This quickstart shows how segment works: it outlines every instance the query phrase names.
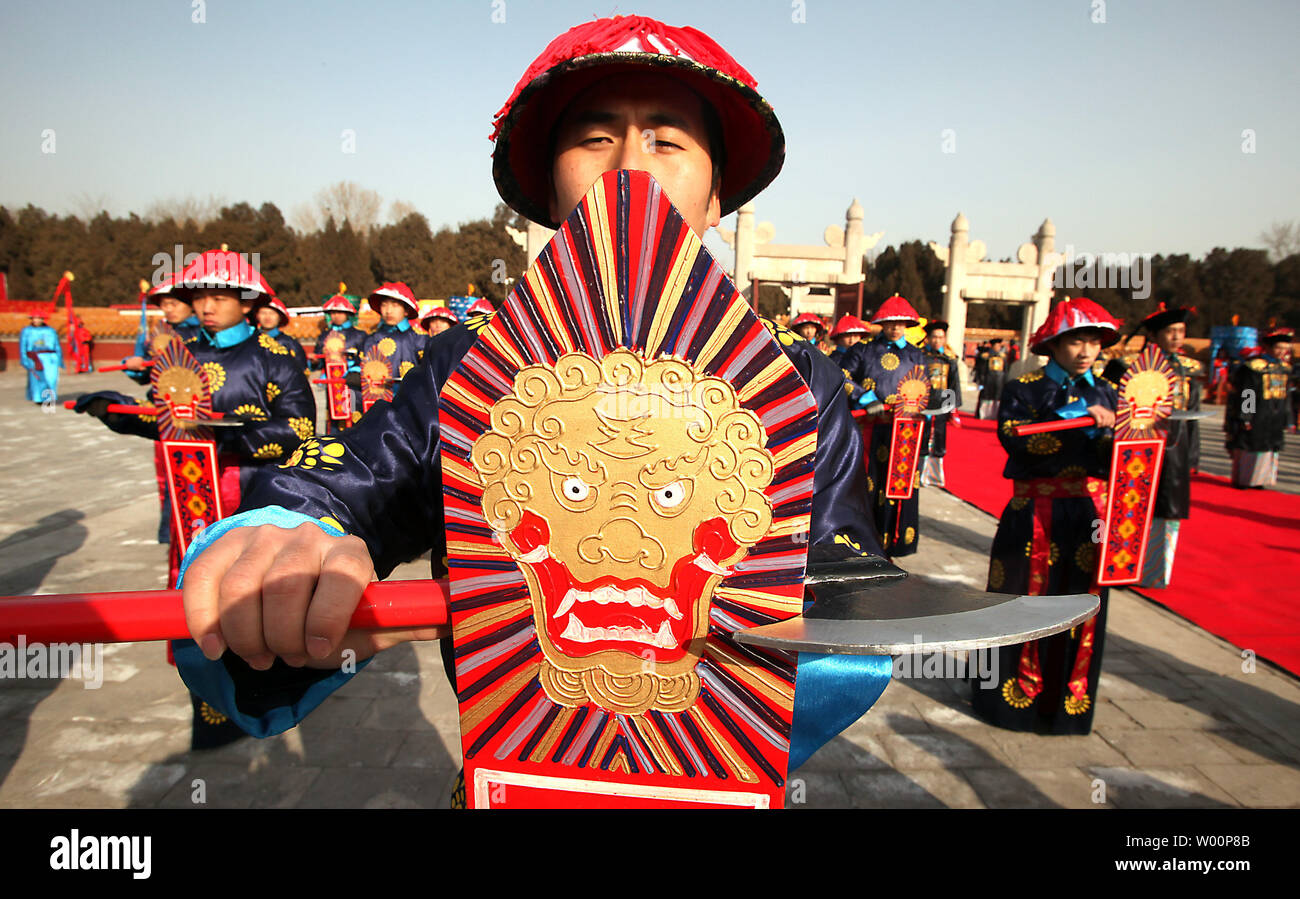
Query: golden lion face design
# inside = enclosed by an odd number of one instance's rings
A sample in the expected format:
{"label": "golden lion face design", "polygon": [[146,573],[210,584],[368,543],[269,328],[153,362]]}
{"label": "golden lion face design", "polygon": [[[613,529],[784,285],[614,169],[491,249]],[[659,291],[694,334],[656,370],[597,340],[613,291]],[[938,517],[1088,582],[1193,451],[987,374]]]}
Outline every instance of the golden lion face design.
{"label": "golden lion face design", "polygon": [[172,366],[160,374],[156,382],[155,389],[158,399],[163,403],[170,407],[172,418],[179,423],[192,422],[197,418],[197,404],[203,392],[202,378],[196,371],[180,366]]}
{"label": "golden lion face design", "polygon": [[741,407],[732,386],[719,378],[699,375],[686,363],[669,358],[648,362],[628,349],[617,349],[599,362],[582,353],[568,353],[551,368],[535,364],[520,371],[512,392],[492,407],[491,429],[476,441],[470,458],[484,485],[481,508],[500,541],[525,574],[543,656],[541,683],[552,700],[572,707],[589,701],[626,714],[684,710],[694,702],[700,685],[693,669],[704,650],[713,590],[772,525],[772,508],[764,492],[775,470],[759,418]]}
{"label": "golden lion face design", "polygon": [[1156,423],[1156,407],[1161,404],[1170,402],[1172,393],[1169,381],[1159,370],[1147,369],[1133,373],[1124,389],[1123,400],[1127,405],[1129,410],[1128,425],[1134,429],[1149,429]]}

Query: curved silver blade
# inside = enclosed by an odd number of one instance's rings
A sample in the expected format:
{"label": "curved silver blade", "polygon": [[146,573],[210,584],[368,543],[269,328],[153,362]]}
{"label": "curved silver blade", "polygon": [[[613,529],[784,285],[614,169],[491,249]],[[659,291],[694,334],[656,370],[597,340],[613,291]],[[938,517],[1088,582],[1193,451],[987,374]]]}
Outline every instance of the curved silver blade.
{"label": "curved silver blade", "polygon": [[1177,421],[1204,420],[1218,417],[1219,413],[1212,410],[1172,410],[1168,416],[1169,420]]}
{"label": "curved silver blade", "polygon": [[737,632],[738,642],[781,650],[837,654],[893,655],[923,652],[970,650],[1019,643],[1061,632],[1094,616],[1100,607],[1098,597],[1088,594],[1053,596],[1017,596],[983,592],[961,585],[912,574],[905,579],[882,582],[879,586],[824,585],[819,591],[816,605],[802,616]]}

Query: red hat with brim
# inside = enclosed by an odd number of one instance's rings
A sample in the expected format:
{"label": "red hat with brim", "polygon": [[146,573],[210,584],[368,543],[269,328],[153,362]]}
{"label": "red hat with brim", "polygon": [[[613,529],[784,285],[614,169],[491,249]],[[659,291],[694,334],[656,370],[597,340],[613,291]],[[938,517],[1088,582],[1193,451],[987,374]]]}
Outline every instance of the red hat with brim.
{"label": "red hat with brim", "polygon": [[913,326],[919,323],[919,315],[907,300],[896,294],[884,302],[871,320],[873,324],[882,324],[886,322],[906,322]]}
{"label": "red hat with brim", "polygon": [[819,316],[813,313],[804,313],[795,318],[791,325],[792,330],[807,324],[815,324],[820,330],[824,328],[824,324]]}
{"label": "red hat with brim", "polygon": [[444,320],[454,325],[460,322],[455,313],[445,306],[433,306],[420,317],[420,321],[422,324],[435,318]]}
{"label": "red hat with brim", "polygon": [[870,330],[858,317],[846,313],[836,324],[829,336],[833,339],[838,337],[854,335],[869,336]]}
{"label": "red hat with brim", "polygon": [[1294,340],[1294,330],[1289,327],[1275,327],[1267,331],[1260,339],[1261,345],[1266,345],[1278,342],[1290,342]]}
{"label": "red hat with brim", "polygon": [[578,25],[553,40],[525,72],[510,97],[494,118],[493,176],[501,196],[511,207],[530,219],[552,228],[560,227],[549,211],[552,136],[561,116],[578,93],[615,73],[658,71],[679,80],[705,100],[717,112],[725,154],[720,187],[721,213],[725,216],[755,196],[775,178],[784,163],[785,138],[771,106],[756,92],[756,80],[710,37],[694,28],[673,26],[642,16],[618,16]]}
{"label": "red hat with brim", "polygon": [[192,302],[189,295],[193,290],[210,289],[224,289],[239,293],[242,299],[251,293],[254,299],[275,296],[269,285],[243,254],[227,250],[210,250],[203,253],[184,268],[178,276],[152,289],[149,294],[150,299],[168,294],[188,303]]}
{"label": "red hat with brim", "polygon": [[176,292],[175,288],[178,277],[177,272],[166,275],[162,282],[150,288],[146,296],[147,302],[152,305],[160,305],[161,297],[168,296],[186,303],[190,304],[190,298],[185,291]]}
{"label": "red hat with brim", "polygon": [[1051,355],[1046,343],[1072,331],[1090,329],[1102,332],[1102,348],[1111,346],[1120,339],[1120,324],[1105,309],[1093,301],[1081,297],[1065,299],[1052,308],[1046,321],[1030,338],[1030,350],[1037,355]]}
{"label": "red hat with brim", "polygon": [[386,282],[368,296],[371,306],[378,310],[378,303],[384,299],[396,300],[404,305],[408,319],[418,315],[419,309],[417,301],[411,289],[404,282]]}
{"label": "red hat with brim", "polygon": [[354,315],[357,313],[357,309],[349,297],[342,294],[336,294],[328,299],[322,306],[322,310],[328,313],[335,312],[344,312]]}
{"label": "red hat with brim", "polygon": [[467,310],[467,316],[471,316],[481,314],[488,314],[496,311],[491,303],[485,297],[474,302]]}
{"label": "red hat with brim", "polygon": [[274,295],[260,297],[255,303],[249,314],[249,318],[255,323],[257,310],[264,307],[268,307],[274,309],[280,316],[279,328],[286,327],[291,317],[285,304]]}

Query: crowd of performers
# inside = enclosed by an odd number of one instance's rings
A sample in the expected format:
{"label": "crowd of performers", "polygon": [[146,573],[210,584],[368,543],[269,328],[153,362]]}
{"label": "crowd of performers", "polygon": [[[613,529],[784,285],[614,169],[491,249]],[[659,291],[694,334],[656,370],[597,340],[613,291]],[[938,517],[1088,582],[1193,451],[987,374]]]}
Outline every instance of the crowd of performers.
{"label": "crowd of performers", "polygon": [[[125,362],[141,382],[154,358],[183,346],[205,373],[212,409],[240,423],[213,429],[226,518],[202,528],[181,559],[179,534],[171,533],[171,576],[187,573],[187,612],[208,624],[174,646],[176,664],[195,696],[194,746],[216,745],[238,731],[267,736],[289,728],[353,675],[339,667],[344,632],[306,639],[307,604],[290,614],[259,591],[258,613],[289,625],[274,634],[222,625],[238,618],[220,584],[222,567],[256,555],[264,577],[277,566],[308,565],[279,575],[307,575],[314,584],[328,554],[363,552],[379,577],[428,551],[437,577],[446,550],[439,457],[439,388],[464,357],[491,313],[490,304],[461,323],[447,310],[431,312],[421,330],[414,293],[403,283],[382,284],[366,298],[382,320],[372,335],[356,328],[357,299],[340,292],[323,305],[329,320],[311,355],[281,332],[289,314],[260,274],[221,251],[210,251],[148,295],[166,318],[145,355]],[[543,51],[498,116],[493,171],[501,197],[524,216],[555,229],[599,175],[612,169],[641,168],[654,174],[697,235],[763,189],[780,170],[785,144],[774,114],[732,57],[700,33],[689,67],[661,47],[685,33],[636,16],[581,25]],[[1047,364],[1010,379],[1007,351],[995,343],[980,354],[980,411],[996,418],[1014,494],[1000,518],[989,565],[988,590],[1016,594],[1099,592],[1100,613],[1068,633],[1002,650],[1003,678],[993,689],[974,688],[974,707],[991,722],[1013,729],[1085,734],[1091,726],[1104,638],[1106,591],[1097,589],[1093,528],[1105,493],[1117,399],[1116,387],[1096,370],[1101,351],[1120,339],[1119,324],[1097,304],[1080,297],[1059,302],[1029,345]],[[817,432],[809,558],[899,557],[917,552],[918,499],[886,497],[889,423],[901,395],[920,388],[930,409],[915,484],[944,482],[945,430],[960,406],[962,361],[946,344],[946,323],[926,322],[923,346],[906,338],[922,319],[905,297],[891,297],[867,323],[846,315],[829,330],[814,315],[768,326],[817,401]],[[1228,424],[1235,474],[1261,484],[1274,474],[1289,373],[1290,332],[1267,333],[1260,352],[1232,372]],[[1195,455],[1195,433],[1169,433],[1174,448],[1161,480],[1159,576],[1167,579]],[[122,393],[84,395],[75,406],[117,431],[159,440],[158,421],[111,409],[136,402]],[[37,400],[57,385],[58,337],[34,325],[22,344]],[[346,383],[349,412],[318,435],[311,373],[341,359],[342,377],[319,378],[330,387]],[[1187,310],[1160,311],[1143,323],[1184,380],[1184,405],[1195,403],[1194,371],[1165,332],[1185,325]],[[674,169],[674,155],[642,146],[645,109],[682,131],[673,147],[704,165]],[[1088,416],[1092,425],[1057,433],[1015,436],[1016,424]],[[429,638],[420,632],[346,645],[358,662],[400,640]],[[597,74],[613,54],[622,66],[558,95],[570,70]],[[700,70],[709,75],[708,102],[727,113],[710,120],[700,109]],[[623,122],[633,141],[607,123]]]}

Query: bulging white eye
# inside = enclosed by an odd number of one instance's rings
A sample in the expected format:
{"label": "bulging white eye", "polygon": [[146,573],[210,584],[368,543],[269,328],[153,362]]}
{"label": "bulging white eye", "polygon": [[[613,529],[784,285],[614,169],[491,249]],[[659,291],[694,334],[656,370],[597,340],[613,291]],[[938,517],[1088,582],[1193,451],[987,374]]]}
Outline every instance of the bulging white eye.
{"label": "bulging white eye", "polygon": [[590,491],[590,487],[580,479],[575,477],[569,477],[562,482],[561,489],[563,495],[565,499],[576,502],[581,502],[588,498]]}
{"label": "bulging white eye", "polygon": [[685,496],[685,487],[681,481],[675,481],[655,490],[652,494],[655,502],[662,508],[669,509],[676,507],[682,502]]}

